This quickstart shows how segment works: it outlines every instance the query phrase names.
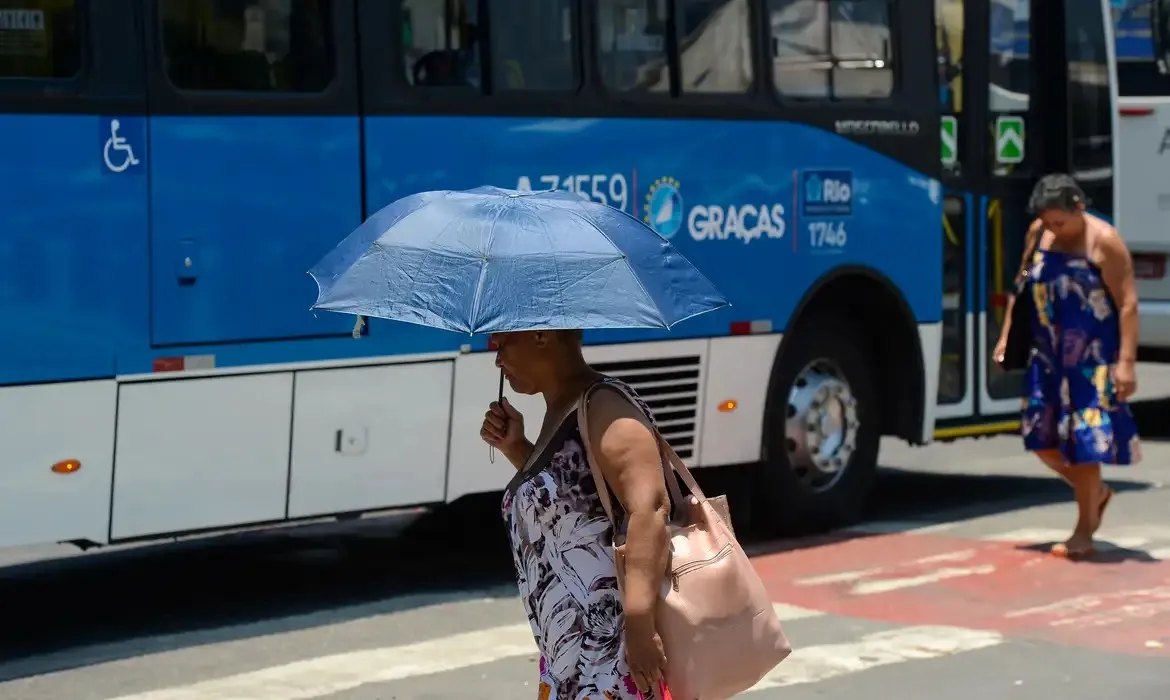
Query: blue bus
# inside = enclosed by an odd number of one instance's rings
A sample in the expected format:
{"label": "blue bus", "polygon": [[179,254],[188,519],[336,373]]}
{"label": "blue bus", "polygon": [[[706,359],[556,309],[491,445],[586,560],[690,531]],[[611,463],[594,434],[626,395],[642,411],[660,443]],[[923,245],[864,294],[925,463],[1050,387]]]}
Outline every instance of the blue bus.
{"label": "blue bus", "polygon": [[1170,277],[1167,273],[1166,262],[1170,247],[1166,232],[1170,224],[1170,74],[1167,70],[1166,47],[1170,45],[1170,3],[1165,0],[1114,0],[1121,124],[1119,135],[1119,157],[1127,174],[1118,201],[1120,211],[1124,213],[1124,227],[1120,229],[1133,253],[1139,298],[1140,334],[1140,355],[1145,359],[1165,361],[1170,357]]}
{"label": "blue bus", "polygon": [[[997,372],[989,361],[1005,279],[1018,260],[1027,190],[1045,170],[1085,171],[1098,209],[1111,210],[1115,89],[1108,0],[938,1],[934,11],[909,12],[888,0],[0,0],[0,128],[12,137],[0,160],[0,483],[0,546],[59,541],[109,544],[432,506],[504,487],[511,467],[490,462],[477,427],[499,379],[486,339],[308,310],[317,290],[305,271],[369,213],[410,192],[491,184],[520,189],[563,188],[642,218],[701,268],[734,304],[669,332],[588,332],[587,355],[597,368],[626,380],[648,400],[674,449],[730,495],[739,524],[765,534],[822,529],[855,521],[869,499],[883,434],[915,443],[1005,430],[1018,404],[1018,379]],[[1032,18],[1034,59],[1024,71],[1004,60],[992,28],[1008,5]],[[535,426],[544,408],[529,397],[513,397]]]}

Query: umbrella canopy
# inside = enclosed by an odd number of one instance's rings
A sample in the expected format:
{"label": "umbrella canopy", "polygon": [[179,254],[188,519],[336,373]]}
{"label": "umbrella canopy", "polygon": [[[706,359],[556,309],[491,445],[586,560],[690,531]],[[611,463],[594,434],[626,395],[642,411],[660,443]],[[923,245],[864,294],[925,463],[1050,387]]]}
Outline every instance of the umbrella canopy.
{"label": "umbrella canopy", "polygon": [[468,191],[429,191],[405,197],[378,211],[308,272],[318,284],[319,296],[313,308],[406,322],[471,334],[532,330],[627,328],[668,328],[685,319],[729,305],[709,281],[670,244],[642,222],[618,210],[563,191],[524,192],[482,186]]}

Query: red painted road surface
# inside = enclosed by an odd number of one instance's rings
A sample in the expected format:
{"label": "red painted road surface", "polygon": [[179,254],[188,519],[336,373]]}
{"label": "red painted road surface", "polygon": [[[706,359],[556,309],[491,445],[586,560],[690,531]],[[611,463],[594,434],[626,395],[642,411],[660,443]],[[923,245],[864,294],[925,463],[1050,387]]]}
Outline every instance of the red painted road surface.
{"label": "red painted road surface", "polygon": [[1009,637],[1040,639],[1131,654],[1170,657],[1170,563],[1127,550],[1105,551],[1090,561],[1074,562],[1056,558],[1043,549],[1023,543],[989,542],[919,534],[839,536],[802,542],[800,548],[757,556],[753,559],[775,601],[832,614],[911,625],[947,625],[997,631]]}

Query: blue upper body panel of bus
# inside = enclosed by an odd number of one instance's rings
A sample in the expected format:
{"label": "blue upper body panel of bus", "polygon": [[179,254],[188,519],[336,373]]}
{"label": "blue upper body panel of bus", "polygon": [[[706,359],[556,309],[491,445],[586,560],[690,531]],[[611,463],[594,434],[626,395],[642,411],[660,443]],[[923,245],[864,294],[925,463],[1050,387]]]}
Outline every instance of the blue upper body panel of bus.
{"label": "blue upper body panel of bus", "polygon": [[816,128],[781,122],[671,120],[418,117],[302,117],[153,117],[104,115],[0,115],[0,131],[10,137],[0,161],[0,384],[89,379],[153,371],[155,359],[209,354],[220,367],[420,353],[484,347],[486,340],[374,319],[362,340],[352,339],[353,317],[309,310],[317,290],[305,271],[363,219],[363,188],[371,211],[409,193],[431,189],[461,189],[486,184],[537,189],[566,186],[651,221],[731,299],[732,307],[683,323],[670,332],[612,331],[587,335],[592,343],[727,335],[732,321],[767,321],[780,332],[811,285],[838,266],[867,266],[895,283],[918,323],[938,322],[941,312],[941,197],[937,182],[863,146]]}

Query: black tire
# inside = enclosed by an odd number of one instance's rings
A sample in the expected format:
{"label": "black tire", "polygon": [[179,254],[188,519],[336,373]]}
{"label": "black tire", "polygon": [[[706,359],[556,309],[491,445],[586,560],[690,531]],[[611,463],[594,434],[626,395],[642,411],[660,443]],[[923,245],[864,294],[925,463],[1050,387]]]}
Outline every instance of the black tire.
{"label": "black tire", "polygon": [[[867,351],[874,343],[841,316],[821,313],[800,323],[791,337],[785,338],[771,377],[769,401],[765,417],[764,460],[756,469],[752,522],[753,532],[763,536],[773,536],[817,533],[853,524],[864,515],[873,487],[880,441],[879,411],[875,362]],[[815,360],[828,360],[848,384],[855,399],[858,426],[854,450],[837,481],[821,492],[805,485],[789,463],[788,442],[785,430],[788,417],[788,398],[799,373]]]}

